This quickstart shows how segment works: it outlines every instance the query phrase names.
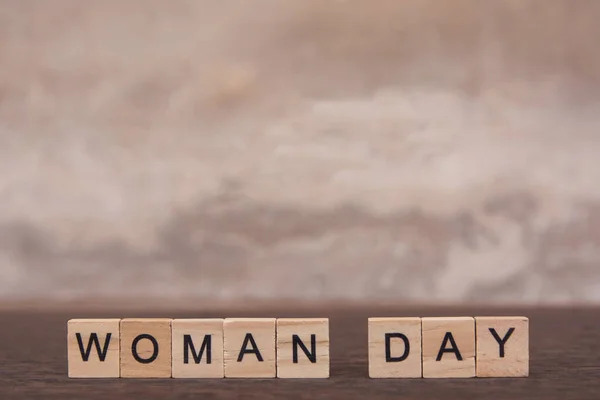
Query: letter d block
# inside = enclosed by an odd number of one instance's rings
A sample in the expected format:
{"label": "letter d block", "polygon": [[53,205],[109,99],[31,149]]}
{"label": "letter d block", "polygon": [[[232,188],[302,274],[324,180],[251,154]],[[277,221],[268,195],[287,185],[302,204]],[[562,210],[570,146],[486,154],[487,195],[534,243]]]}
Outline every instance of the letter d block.
{"label": "letter d block", "polygon": [[119,378],[119,319],[73,319],[68,321],[68,377],[73,378]]}
{"label": "letter d block", "polygon": [[120,347],[121,361],[121,378],[170,378],[172,362],[171,349],[171,319],[122,319],[120,325],[121,343]]}
{"label": "letter d block", "polygon": [[276,378],[276,345],[275,341],[276,329],[276,320],[272,318],[233,318],[224,320],[224,362],[226,378]]}
{"label": "letter d block", "polygon": [[223,319],[173,319],[172,324],[172,378],[224,378],[223,350]]}
{"label": "letter d block", "polygon": [[442,317],[438,318],[422,318],[423,361],[423,378],[468,378],[475,377],[475,322],[473,317]]}
{"label": "letter d block", "polygon": [[476,317],[477,345],[477,377],[525,377],[529,375],[529,320],[525,317]]}
{"label": "letter d block", "polygon": [[277,378],[329,378],[330,363],[329,338],[329,320],[325,318],[301,319],[282,318],[277,320]]}
{"label": "letter d block", "polygon": [[421,346],[421,318],[411,318],[368,318],[368,325],[369,378],[422,378]]}

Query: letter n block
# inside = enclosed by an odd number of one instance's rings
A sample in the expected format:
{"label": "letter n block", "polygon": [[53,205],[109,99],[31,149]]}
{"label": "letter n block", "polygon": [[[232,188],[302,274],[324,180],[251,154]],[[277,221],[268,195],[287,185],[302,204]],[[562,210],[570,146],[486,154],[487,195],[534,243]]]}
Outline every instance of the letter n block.
{"label": "letter n block", "polygon": [[69,378],[119,378],[119,319],[70,319],[67,324],[68,374]]}
{"label": "letter n block", "polygon": [[171,350],[171,319],[122,319],[120,325],[121,343],[120,347],[121,361],[121,378],[170,378],[172,361]]}
{"label": "letter n block", "polygon": [[224,320],[224,365],[226,378],[274,378],[276,374],[276,319],[272,318],[229,318]]}
{"label": "letter n block", "polygon": [[223,350],[223,319],[173,319],[172,324],[172,378],[224,378]]}
{"label": "letter n block", "polygon": [[324,318],[296,319],[290,318],[277,319],[277,378],[329,378],[330,365],[329,336],[329,320]]}
{"label": "letter n block", "polygon": [[525,317],[476,317],[477,345],[477,377],[527,377],[529,373],[529,320]]}
{"label": "letter n block", "polygon": [[368,318],[368,325],[369,377],[374,378],[422,378],[421,338],[421,318],[416,317],[404,318]]}
{"label": "letter n block", "polygon": [[475,323],[473,317],[441,317],[439,318],[422,318],[423,364],[423,378],[468,378],[475,377]]}

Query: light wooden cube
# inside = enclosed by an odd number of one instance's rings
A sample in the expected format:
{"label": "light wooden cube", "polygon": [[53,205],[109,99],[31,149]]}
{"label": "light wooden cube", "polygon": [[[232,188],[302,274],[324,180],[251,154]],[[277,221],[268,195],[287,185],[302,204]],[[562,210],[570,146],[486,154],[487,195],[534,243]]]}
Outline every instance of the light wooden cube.
{"label": "light wooden cube", "polygon": [[525,317],[476,317],[477,361],[477,377],[525,377],[529,375],[529,320]]}
{"label": "light wooden cube", "polygon": [[422,318],[423,366],[423,378],[469,378],[475,376],[475,323],[473,317],[440,317],[438,318]]}
{"label": "light wooden cube", "polygon": [[309,318],[305,319],[281,318],[277,320],[277,378],[329,378],[330,365],[329,319],[325,318]]}
{"label": "light wooden cube", "polygon": [[67,322],[68,374],[69,378],[118,378],[120,374],[119,351],[119,331],[119,319],[72,319]]}
{"label": "light wooden cube", "polygon": [[223,319],[173,319],[172,324],[172,378],[224,378],[223,350]]}
{"label": "light wooden cube", "polygon": [[172,361],[171,352],[171,319],[123,319],[120,324],[121,344],[120,348],[121,360],[121,378],[170,378]]}
{"label": "light wooden cube", "polygon": [[421,318],[415,317],[399,318],[368,318],[368,325],[369,377],[374,378],[422,378],[422,361]]}
{"label": "light wooden cube", "polygon": [[274,378],[276,374],[276,318],[230,318],[224,320],[224,362],[226,378]]}

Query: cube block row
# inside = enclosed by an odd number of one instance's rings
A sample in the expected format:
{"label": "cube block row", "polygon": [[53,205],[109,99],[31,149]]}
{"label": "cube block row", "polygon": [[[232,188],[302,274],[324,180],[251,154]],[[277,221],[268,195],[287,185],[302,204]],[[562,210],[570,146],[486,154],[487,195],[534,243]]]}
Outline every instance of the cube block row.
{"label": "cube block row", "polygon": [[[330,364],[329,320],[325,318],[279,318],[175,319],[73,319],[68,322],[68,377],[80,378],[329,378]],[[529,375],[529,320],[525,317],[389,317],[368,319],[369,377],[374,378],[459,378],[482,377],[524,377]]]}

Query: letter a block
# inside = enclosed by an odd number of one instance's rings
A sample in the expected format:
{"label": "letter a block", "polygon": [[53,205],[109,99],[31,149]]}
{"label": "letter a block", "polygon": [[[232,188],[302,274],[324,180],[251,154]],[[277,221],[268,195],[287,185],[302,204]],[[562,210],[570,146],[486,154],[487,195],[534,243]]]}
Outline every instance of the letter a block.
{"label": "letter a block", "polygon": [[68,321],[67,345],[68,349],[68,377],[73,378],[119,378],[119,319],[73,319]]}
{"label": "letter a block", "polygon": [[368,325],[369,377],[374,378],[422,378],[421,337],[421,318],[412,318],[369,318]]}
{"label": "letter a block", "polygon": [[476,317],[477,345],[477,377],[525,377],[529,375],[529,320],[525,317]]}
{"label": "letter a block", "polygon": [[223,319],[173,319],[172,324],[172,378],[224,378],[223,350]]}
{"label": "letter a block", "polygon": [[274,378],[276,374],[276,345],[275,341],[276,329],[276,320],[272,318],[233,318],[224,320],[224,362],[226,378]]}
{"label": "letter a block", "polygon": [[171,352],[171,319],[123,319],[120,324],[121,344],[120,348],[121,360],[121,378],[170,378],[172,361]]}
{"label": "letter a block", "polygon": [[423,361],[423,378],[467,378],[475,376],[475,323],[473,317],[443,317],[439,318],[422,318]]}
{"label": "letter a block", "polygon": [[310,319],[277,318],[277,377],[282,378],[329,378],[330,363],[329,354],[329,322],[328,318]]}

